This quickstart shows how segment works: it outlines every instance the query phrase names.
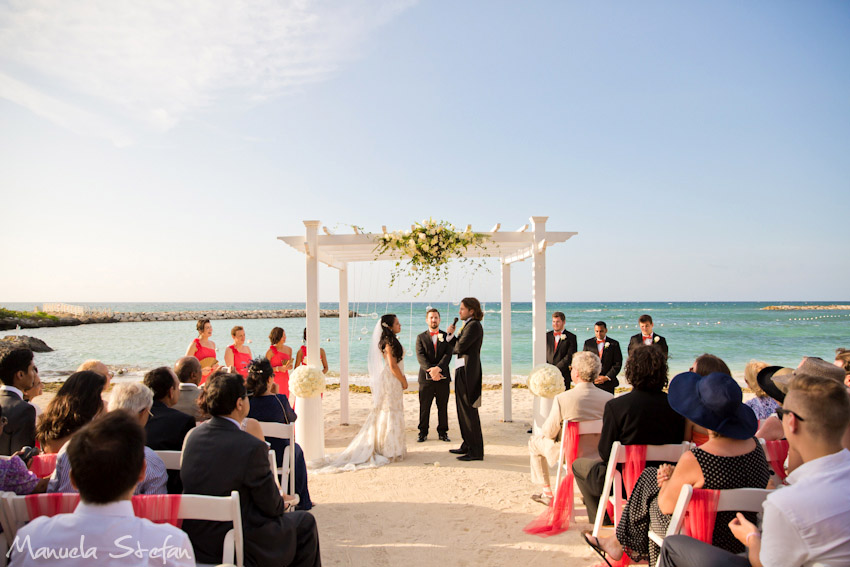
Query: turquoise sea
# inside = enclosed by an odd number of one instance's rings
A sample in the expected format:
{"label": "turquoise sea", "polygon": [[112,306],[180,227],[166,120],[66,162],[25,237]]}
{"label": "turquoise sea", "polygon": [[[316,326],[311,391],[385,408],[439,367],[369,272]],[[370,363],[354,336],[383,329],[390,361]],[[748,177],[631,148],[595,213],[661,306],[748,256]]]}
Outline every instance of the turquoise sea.
{"label": "turquoise sea", "polygon": [[[850,311],[765,311],[760,308],[769,305],[809,305],[850,304],[848,300],[818,302],[675,302],[665,303],[627,302],[571,303],[551,302],[547,304],[547,323],[552,312],[558,310],[566,313],[568,330],[577,333],[580,349],[584,340],[593,336],[593,324],[600,319],[607,323],[610,337],[618,340],[625,351],[630,336],[638,332],[637,319],[644,312],[654,317],[656,333],[666,337],[669,345],[671,375],[688,369],[695,357],[704,352],[715,354],[726,360],[736,377],[741,377],[746,363],[752,359],[762,359],[772,364],[796,366],[802,356],[818,356],[831,361],[836,347],[850,347]],[[183,354],[196,334],[193,322],[153,322],[149,323],[122,323],[22,330],[16,333],[43,338],[56,352],[36,355],[43,379],[52,380],[68,374],[87,358],[101,359],[112,367],[126,368],[131,378],[159,365],[170,365]],[[350,306],[367,316],[349,319],[351,375],[366,374],[367,345],[378,314],[392,312],[398,315],[402,325],[401,341],[410,353],[416,334],[425,330],[425,312],[430,303],[362,302]],[[213,320],[213,337],[221,359],[230,340],[229,331],[234,324],[244,325],[253,352],[261,356],[268,347],[267,335],[273,326],[282,326],[288,334],[288,343],[294,349],[300,346],[304,319]],[[116,311],[161,311],[231,309],[266,309],[305,308],[303,303],[87,303],[82,305],[112,309]],[[517,302],[512,304],[512,371],[519,381],[531,370],[531,303]],[[497,302],[485,303],[485,336],[482,352],[484,373],[497,382],[501,369],[501,305]],[[339,330],[337,319],[321,319],[321,342],[328,356],[332,377],[338,372]],[[444,328],[457,313],[457,304],[435,303],[442,314]],[[32,309],[33,303],[6,303],[5,307],[12,309]],[[406,373],[411,374],[415,363],[408,360]],[[323,303],[321,308],[336,309],[336,303]]]}

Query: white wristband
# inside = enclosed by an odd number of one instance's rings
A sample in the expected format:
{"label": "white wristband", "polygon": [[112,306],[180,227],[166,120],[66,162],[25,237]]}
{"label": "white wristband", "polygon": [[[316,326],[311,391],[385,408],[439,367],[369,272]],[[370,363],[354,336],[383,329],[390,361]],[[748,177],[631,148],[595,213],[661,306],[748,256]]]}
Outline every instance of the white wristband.
{"label": "white wristband", "polygon": [[748,548],[749,546],[749,542],[751,537],[755,536],[760,538],[760,532],[756,531],[755,531],[748,534],[745,539],[745,544]]}

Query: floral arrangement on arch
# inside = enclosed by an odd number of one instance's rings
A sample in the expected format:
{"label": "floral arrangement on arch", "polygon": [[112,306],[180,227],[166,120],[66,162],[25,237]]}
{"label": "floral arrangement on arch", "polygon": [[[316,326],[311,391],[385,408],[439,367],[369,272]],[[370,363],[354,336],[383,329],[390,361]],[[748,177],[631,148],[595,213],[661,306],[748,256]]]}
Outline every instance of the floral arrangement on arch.
{"label": "floral arrangement on arch", "polygon": [[553,398],[560,393],[565,391],[564,377],[556,366],[549,364],[542,364],[535,367],[528,376],[527,384],[530,391],[537,396],[547,398]]}
{"label": "floral arrangement on arch", "polygon": [[290,374],[290,379],[289,383],[291,392],[297,397],[309,398],[313,398],[318,396],[325,391],[325,378],[323,373],[318,368],[306,365],[301,365]]}
{"label": "floral arrangement on arch", "polygon": [[386,252],[395,252],[408,259],[406,263],[402,258],[396,262],[391,274],[390,287],[400,276],[405,275],[413,279],[412,287],[418,287],[417,296],[430,288],[431,285],[441,281],[445,290],[449,259],[456,257],[460,263],[473,267],[471,276],[481,267],[487,269],[483,260],[464,257],[470,247],[483,249],[489,235],[473,232],[469,226],[463,231],[458,231],[451,223],[429,219],[412,225],[411,230],[389,232],[377,236],[377,245],[375,251],[378,256]]}

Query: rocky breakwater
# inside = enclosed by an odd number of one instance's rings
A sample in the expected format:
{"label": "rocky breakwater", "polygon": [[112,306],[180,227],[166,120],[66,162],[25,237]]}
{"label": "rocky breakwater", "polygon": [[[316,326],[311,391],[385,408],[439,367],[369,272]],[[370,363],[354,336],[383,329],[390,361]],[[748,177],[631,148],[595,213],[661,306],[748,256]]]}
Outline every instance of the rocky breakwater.
{"label": "rocky breakwater", "polygon": [[[113,314],[113,319],[117,322],[145,322],[168,321],[196,321],[200,319],[221,320],[262,319],[293,318],[306,318],[306,311],[297,309],[284,309],[282,310],[223,310],[201,311],[151,312],[117,312]],[[320,317],[331,318],[339,318],[339,310],[320,310]],[[356,317],[359,315],[354,311],[349,311],[349,317]]]}

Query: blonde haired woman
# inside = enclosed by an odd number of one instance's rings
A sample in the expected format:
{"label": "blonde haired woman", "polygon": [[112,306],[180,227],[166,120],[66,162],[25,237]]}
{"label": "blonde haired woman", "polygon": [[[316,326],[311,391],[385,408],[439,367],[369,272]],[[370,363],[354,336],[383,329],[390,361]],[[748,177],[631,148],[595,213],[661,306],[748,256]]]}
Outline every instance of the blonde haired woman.
{"label": "blonde haired woman", "polygon": [[776,409],[779,405],[777,401],[767,395],[767,394],[759,385],[757,379],[758,373],[769,365],[763,361],[752,360],[745,366],[745,380],[748,386],[756,396],[744,403],[752,409],[758,420],[763,420],[775,413]]}

